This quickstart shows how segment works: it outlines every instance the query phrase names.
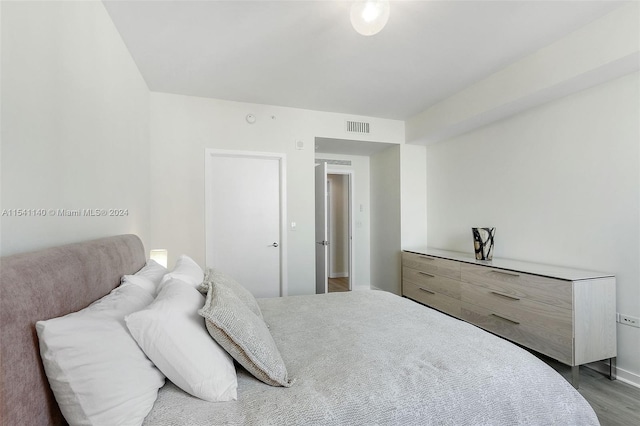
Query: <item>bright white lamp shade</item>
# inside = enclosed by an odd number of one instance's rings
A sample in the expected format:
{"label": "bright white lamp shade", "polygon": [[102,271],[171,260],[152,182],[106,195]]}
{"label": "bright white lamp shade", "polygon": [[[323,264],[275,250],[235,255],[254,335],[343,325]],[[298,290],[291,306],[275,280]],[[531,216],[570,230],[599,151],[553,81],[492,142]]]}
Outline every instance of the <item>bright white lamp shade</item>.
{"label": "bright white lamp shade", "polygon": [[376,34],[382,30],[388,21],[390,13],[390,7],[389,0],[368,0],[364,1],[355,1],[352,6],[350,16],[351,22],[355,30],[362,35],[369,36]]}
{"label": "bright white lamp shade", "polygon": [[166,268],[167,266],[168,251],[165,249],[154,249],[150,251],[150,259],[155,261],[159,264]]}

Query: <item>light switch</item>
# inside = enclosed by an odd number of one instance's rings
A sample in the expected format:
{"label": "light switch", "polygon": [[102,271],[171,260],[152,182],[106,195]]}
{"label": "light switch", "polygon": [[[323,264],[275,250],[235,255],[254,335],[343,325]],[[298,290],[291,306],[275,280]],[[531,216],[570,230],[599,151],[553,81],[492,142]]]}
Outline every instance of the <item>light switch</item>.
{"label": "light switch", "polygon": [[297,226],[296,222],[291,222],[291,230],[294,231],[296,230],[296,226]]}

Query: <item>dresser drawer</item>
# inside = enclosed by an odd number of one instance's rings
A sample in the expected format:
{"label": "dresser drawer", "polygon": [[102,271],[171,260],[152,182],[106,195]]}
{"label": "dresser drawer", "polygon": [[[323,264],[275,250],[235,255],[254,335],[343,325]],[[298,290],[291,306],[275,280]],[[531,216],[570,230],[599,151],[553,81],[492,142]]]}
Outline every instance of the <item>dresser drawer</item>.
{"label": "dresser drawer", "polygon": [[540,328],[568,339],[573,338],[572,311],[569,309],[543,303],[537,301],[505,294],[488,288],[466,283],[461,283],[461,301],[483,308],[492,313],[500,315],[531,327]]}
{"label": "dresser drawer", "polygon": [[449,296],[459,300],[461,296],[461,282],[445,277],[431,274],[404,266],[403,269],[403,279],[411,282],[431,291]]}
{"label": "dresser drawer", "polygon": [[465,264],[461,266],[461,280],[468,283],[484,287],[504,294],[522,299],[528,299],[572,310],[572,282],[518,272],[514,272],[497,269],[486,266],[480,266]]}
{"label": "dresser drawer", "polygon": [[461,313],[460,310],[460,300],[429,290],[425,286],[421,286],[405,280],[403,283],[403,295],[418,302],[434,308],[448,314],[459,318]]}
{"label": "dresser drawer", "polygon": [[570,337],[562,336],[551,332],[547,329],[529,325],[525,323],[518,323],[518,321],[504,315],[500,315],[482,307],[464,302],[461,302],[461,318],[466,321],[474,324],[486,330],[551,357],[569,365],[573,365],[573,339]]}
{"label": "dresser drawer", "polygon": [[403,266],[429,273],[433,275],[437,275],[459,280],[460,278],[460,263],[453,261],[430,256],[404,252],[402,259]]}

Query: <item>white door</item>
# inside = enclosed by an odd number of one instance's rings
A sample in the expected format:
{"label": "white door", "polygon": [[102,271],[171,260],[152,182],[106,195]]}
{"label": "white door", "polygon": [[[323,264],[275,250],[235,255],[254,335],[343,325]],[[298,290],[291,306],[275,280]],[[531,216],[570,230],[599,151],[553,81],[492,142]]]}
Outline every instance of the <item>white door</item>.
{"label": "white door", "polygon": [[206,176],[206,254],[207,266],[219,269],[232,277],[257,297],[276,297],[284,294],[282,275],[282,220],[281,209],[283,205],[283,157],[207,151]]}
{"label": "white door", "polygon": [[327,166],[324,161],[315,167],[315,217],[316,265],[316,293],[321,294],[327,292],[328,279],[327,274],[328,241],[327,226]]}

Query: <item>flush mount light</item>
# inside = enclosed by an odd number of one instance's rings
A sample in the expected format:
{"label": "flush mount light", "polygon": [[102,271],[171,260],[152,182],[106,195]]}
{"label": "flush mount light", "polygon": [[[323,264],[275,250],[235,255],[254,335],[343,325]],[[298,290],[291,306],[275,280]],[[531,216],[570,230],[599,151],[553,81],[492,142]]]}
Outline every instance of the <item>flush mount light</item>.
{"label": "flush mount light", "polygon": [[390,9],[389,0],[361,0],[354,2],[351,8],[350,18],[352,25],[357,32],[365,36],[375,35],[383,29],[389,19]]}

